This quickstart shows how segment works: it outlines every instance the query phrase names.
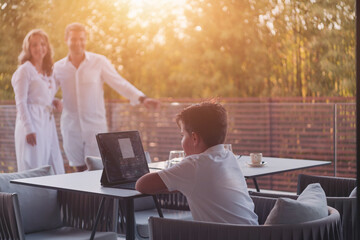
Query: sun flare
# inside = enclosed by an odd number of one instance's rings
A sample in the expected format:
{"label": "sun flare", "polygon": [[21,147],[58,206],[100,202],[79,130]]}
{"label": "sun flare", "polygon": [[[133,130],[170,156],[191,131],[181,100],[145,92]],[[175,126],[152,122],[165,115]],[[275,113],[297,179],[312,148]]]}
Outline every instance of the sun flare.
{"label": "sun flare", "polygon": [[[187,21],[184,13],[186,8],[188,7],[186,0],[127,0],[126,2],[129,7],[129,11],[127,17],[132,20],[130,26],[140,26],[143,28],[147,28],[148,26],[155,25],[160,23],[164,23],[164,19],[168,18],[173,19],[174,32],[176,33],[178,38],[184,38],[183,29],[187,28]],[[165,43],[164,31],[163,26],[159,30],[157,34],[154,38],[154,42],[161,44]],[[114,7],[120,7],[124,4],[125,0],[114,0]]]}

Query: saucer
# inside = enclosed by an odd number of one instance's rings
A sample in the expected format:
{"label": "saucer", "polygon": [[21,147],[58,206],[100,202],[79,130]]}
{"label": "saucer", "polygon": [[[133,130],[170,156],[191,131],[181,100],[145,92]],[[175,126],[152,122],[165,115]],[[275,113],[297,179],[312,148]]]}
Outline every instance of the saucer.
{"label": "saucer", "polygon": [[249,165],[251,167],[262,167],[266,165],[268,163],[264,161],[263,161],[259,164],[254,164],[250,162],[246,162],[248,166]]}

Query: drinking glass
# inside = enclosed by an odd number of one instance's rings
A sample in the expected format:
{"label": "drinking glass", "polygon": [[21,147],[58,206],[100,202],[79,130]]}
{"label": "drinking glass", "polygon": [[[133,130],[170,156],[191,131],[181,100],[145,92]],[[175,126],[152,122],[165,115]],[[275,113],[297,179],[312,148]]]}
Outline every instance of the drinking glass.
{"label": "drinking glass", "polygon": [[232,152],[232,144],[223,144],[225,149]]}
{"label": "drinking glass", "polygon": [[169,159],[167,163],[167,168],[168,168],[180,162],[185,156],[185,155],[184,151],[180,150],[172,150],[169,155]]}

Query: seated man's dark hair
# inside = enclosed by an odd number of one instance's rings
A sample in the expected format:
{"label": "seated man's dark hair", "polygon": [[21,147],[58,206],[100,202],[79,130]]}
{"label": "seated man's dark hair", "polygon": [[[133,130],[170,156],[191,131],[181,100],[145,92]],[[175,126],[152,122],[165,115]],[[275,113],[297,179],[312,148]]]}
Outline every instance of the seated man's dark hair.
{"label": "seated man's dark hair", "polygon": [[197,133],[203,140],[207,147],[211,147],[219,144],[223,144],[225,140],[227,131],[227,113],[225,109],[221,104],[213,102],[204,102],[192,105],[182,110],[176,117],[176,121],[179,126],[180,120],[184,125],[184,127],[187,132],[191,134],[193,132]]}

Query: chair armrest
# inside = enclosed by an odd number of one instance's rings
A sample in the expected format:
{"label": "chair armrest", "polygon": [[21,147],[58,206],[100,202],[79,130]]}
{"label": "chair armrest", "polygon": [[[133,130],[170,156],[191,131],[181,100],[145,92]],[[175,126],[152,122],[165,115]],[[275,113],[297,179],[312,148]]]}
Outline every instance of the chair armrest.
{"label": "chair armrest", "polygon": [[22,223],[19,205],[18,197],[16,193],[12,193],[0,192],[0,239],[17,239],[24,240],[25,238]]}
{"label": "chair armrest", "polygon": [[150,217],[149,221],[150,235],[150,239],[155,240],[171,239],[174,240],[200,240],[204,239],[211,240],[231,240],[235,239],[248,240],[256,239],[269,240],[275,239],[284,240],[306,240],[310,239],[317,240],[337,240],[342,239],[341,232],[340,217],[338,211],[328,206],[329,211],[329,215],[321,219],[298,224],[260,225],[256,226],[237,224],[216,223],[193,221],[186,221],[162,218]]}
{"label": "chair armrest", "polygon": [[344,239],[349,240],[357,240],[359,236],[359,231],[357,228],[357,224],[358,218],[356,208],[357,203],[357,199],[354,197],[351,198],[347,197],[327,197],[327,202],[328,206],[332,207],[338,210],[340,215],[342,227],[343,229],[343,235]]}
{"label": "chair armrest", "polygon": [[267,193],[259,192],[249,191],[249,195],[252,196],[264,197],[271,198],[278,198],[282,197],[286,198],[297,199],[298,197],[298,195],[282,194],[271,193]]}

